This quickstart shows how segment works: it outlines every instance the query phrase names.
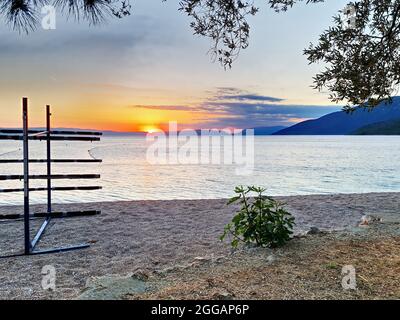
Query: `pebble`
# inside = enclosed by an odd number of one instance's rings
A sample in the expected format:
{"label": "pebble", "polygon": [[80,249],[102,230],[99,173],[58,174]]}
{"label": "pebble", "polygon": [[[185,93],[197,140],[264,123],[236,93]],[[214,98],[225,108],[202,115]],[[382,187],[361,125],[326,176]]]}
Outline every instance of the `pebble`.
{"label": "pebble", "polygon": [[313,235],[321,233],[320,229],[316,227],[314,227],[314,226],[310,228],[309,231],[308,230],[306,234],[309,235]]}
{"label": "pebble", "polygon": [[149,276],[148,272],[142,270],[138,270],[134,272],[131,276],[133,278],[143,281],[147,281],[149,277]]}
{"label": "pebble", "polygon": [[359,226],[367,226],[374,222],[379,222],[383,220],[381,218],[370,215],[363,215],[360,222]]}
{"label": "pebble", "polygon": [[276,259],[274,255],[269,255],[266,259],[268,264],[273,264],[271,263],[275,262]]}
{"label": "pebble", "polygon": [[195,257],[194,260],[199,261],[204,261],[211,260],[209,258],[205,257],[197,256],[199,257]]}
{"label": "pebble", "polygon": [[217,293],[213,295],[213,298],[216,300],[232,300],[234,297],[234,295],[228,292],[223,292],[221,293]]}

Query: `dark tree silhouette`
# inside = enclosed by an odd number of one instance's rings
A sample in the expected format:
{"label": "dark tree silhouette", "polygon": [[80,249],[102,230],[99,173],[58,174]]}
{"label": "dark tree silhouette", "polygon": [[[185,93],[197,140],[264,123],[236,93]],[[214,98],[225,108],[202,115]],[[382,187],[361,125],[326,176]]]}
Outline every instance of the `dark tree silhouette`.
{"label": "dark tree silhouette", "polygon": [[212,39],[212,46],[210,51],[214,60],[218,60],[224,67],[231,67],[234,60],[238,57],[240,50],[248,47],[249,43],[250,26],[246,20],[247,15],[254,15],[259,11],[251,2],[218,0],[184,0],[180,2],[180,10],[184,12],[192,18],[191,26],[195,34]]}
{"label": "dark tree silhouette", "polygon": [[331,100],[335,102],[345,101],[349,102],[344,110],[353,111],[355,106],[373,108],[384,100],[391,101],[391,97],[397,93],[400,81],[400,0],[364,0],[350,3],[353,12],[351,24],[347,22],[345,13],[334,17],[334,25],[322,33],[317,44],[312,44],[304,52],[310,63],[323,62],[327,67],[314,77],[315,88],[320,90],[325,87],[329,90]]}
{"label": "dark tree silhouette", "polygon": [[[347,101],[348,105],[344,108],[350,112],[357,106],[372,108],[382,101],[389,100],[397,92],[400,82],[400,0],[360,0],[349,2],[352,17],[344,10],[334,17],[333,25],[322,33],[317,44],[311,44],[304,52],[310,63],[323,63],[325,69],[314,77],[314,88],[320,90],[327,88],[330,93],[330,99],[335,102]],[[242,49],[249,46],[250,26],[246,18],[256,14],[258,10],[253,1],[231,0],[180,0],[178,9],[188,15],[192,20],[190,25],[196,35],[209,38],[212,43],[210,52],[214,60],[218,61],[226,68],[230,68]],[[109,16],[121,18],[131,13],[131,7],[128,0],[0,0],[0,13],[14,29],[28,32],[34,30],[38,22],[39,8],[44,4],[51,4],[61,9],[65,14],[89,21],[92,24],[100,23]],[[278,12],[286,11],[300,1],[309,4],[325,2],[323,0],[263,0],[272,9]]]}
{"label": "dark tree silhouette", "polygon": [[107,17],[113,16],[121,18],[130,14],[131,7],[128,0],[0,0],[0,15],[4,17],[7,24],[17,31],[27,33],[35,30],[39,23],[39,16],[41,9],[44,5],[51,5],[59,9],[68,16],[72,16],[78,20],[82,19],[87,21],[91,24],[98,24],[105,21]]}

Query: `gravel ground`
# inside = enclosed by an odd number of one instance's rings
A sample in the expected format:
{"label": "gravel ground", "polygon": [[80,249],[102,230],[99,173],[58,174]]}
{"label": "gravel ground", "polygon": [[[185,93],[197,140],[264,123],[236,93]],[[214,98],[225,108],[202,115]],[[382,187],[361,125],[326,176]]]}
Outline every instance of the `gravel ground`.
{"label": "gravel ground", "polygon": [[[295,239],[280,249],[266,249],[244,248],[228,256],[215,259],[204,257],[185,266],[179,266],[165,272],[133,275],[131,279],[140,276],[147,290],[131,290],[119,291],[119,298],[134,299],[204,299],[223,300],[246,299],[346,299],[400,299],[400,225],[395,223],[376,223],[352,233],[346,231],[309,235]],[[346,266],[353,266],[355,271],[355,288],[346,290],[342,286],[342,269]],[[109,287],[112,293],[120,285],[114,284]],[[97,287],[90,296],[94,298],[99,291]]]}
{"label": "gravel ground", "polygon": [[[232,218],[235,208],[225,206],[226,200],[178,200],[174,201],[140,201],[58,205],[53,210],[66,210],[101,209],[102,215],[84,218],[54,219],[38,247],[42,248],[90,242],[90,249],[54,254],[0,259],[0,299],[71,299],[81,296],[83,290],[95,280],[104,277],[120,280],[140,270],[151,272],[155,270],[167,270],[175,266],[190,263],[197,257],[222,257],[232,254],[228,244],[219,242],[218,237],[221,233],[225,224]],[[296,218],[296,232],[300,233],[314,226],[324,230],[355,229],[362,215],[367,214],[384,217],[385,221],[399,221],[400,193],[377,193],[369,194],[306,196],[282,197],[278,199],[287,202],[288,209]],[[23,245],[23,225],[21,221],[0,222],[0,255],[20,253]],[[52,291],[43,290],[41,286],[42,277],[41,270],[46,265],[54,265],[56,272],[56,289]],[[22,207],[0,207],[0,214],[21,213]],[[40,219],[32,222],[32,232],[40,225]],[[44,206],[32,206],[32,211],[42,211]]]}

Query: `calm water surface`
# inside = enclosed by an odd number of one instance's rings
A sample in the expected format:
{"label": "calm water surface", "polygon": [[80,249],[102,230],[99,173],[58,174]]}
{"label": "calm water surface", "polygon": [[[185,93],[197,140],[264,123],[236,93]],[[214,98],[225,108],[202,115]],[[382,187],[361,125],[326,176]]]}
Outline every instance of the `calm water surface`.
{"label": "calm water surface", "polygon": [[[236,165],[151,165],[146,160],[146,151],[149,143],[140,137],[106,137],[99,143],[76,142],[72,143],[53,142],[53,158],[87,158],[94,157],[104,159],[102,164],[53,164],[53,173],[101,173],[102,179],[98,181],[54,181],[53,186],[80,185],[93,185],[100,183],[104,190],[94,191],[53,192],[54,203],[127,200],[223,198],[230,197],[236,184],[265,186],[271,195],[287,195],[343,193],[390,192],[400,191],[400,136],[383,137],[329,136],[261,136],[255,138],[255,166],[253,174],[245,176],[236,175]],[[13,141],[0,141],[0,159],[20,158],[22,156],[21,143]],[[23,193],[10,194],[0,193],[0,205],[23,203]],[[45,143],[30,142],[30,157],[35,158],[45,157]],[[22,174],[22,164],[8,165],[0,164],[0,174]],[[46,199],[44,192],[31,193],[31,203],[44,203]],[[22,181],[0,181],[0,188],[22,187]],[[31,174],[45,173],[45,164],[31,164]],[[31,187],[44,185],[45,181],[31,181]]]}

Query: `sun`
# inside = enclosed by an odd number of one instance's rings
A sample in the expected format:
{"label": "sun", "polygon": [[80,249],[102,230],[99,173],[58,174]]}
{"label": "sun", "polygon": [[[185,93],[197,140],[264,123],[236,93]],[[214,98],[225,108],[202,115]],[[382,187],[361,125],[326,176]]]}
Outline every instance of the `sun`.
{"label": "sun", "polygon": [[150,134],[155,133],[160,131],[160,129],[155,126],[149,125],[145,125],[147,126],[142,126],[141,129],[142,132],[145,132]]}

